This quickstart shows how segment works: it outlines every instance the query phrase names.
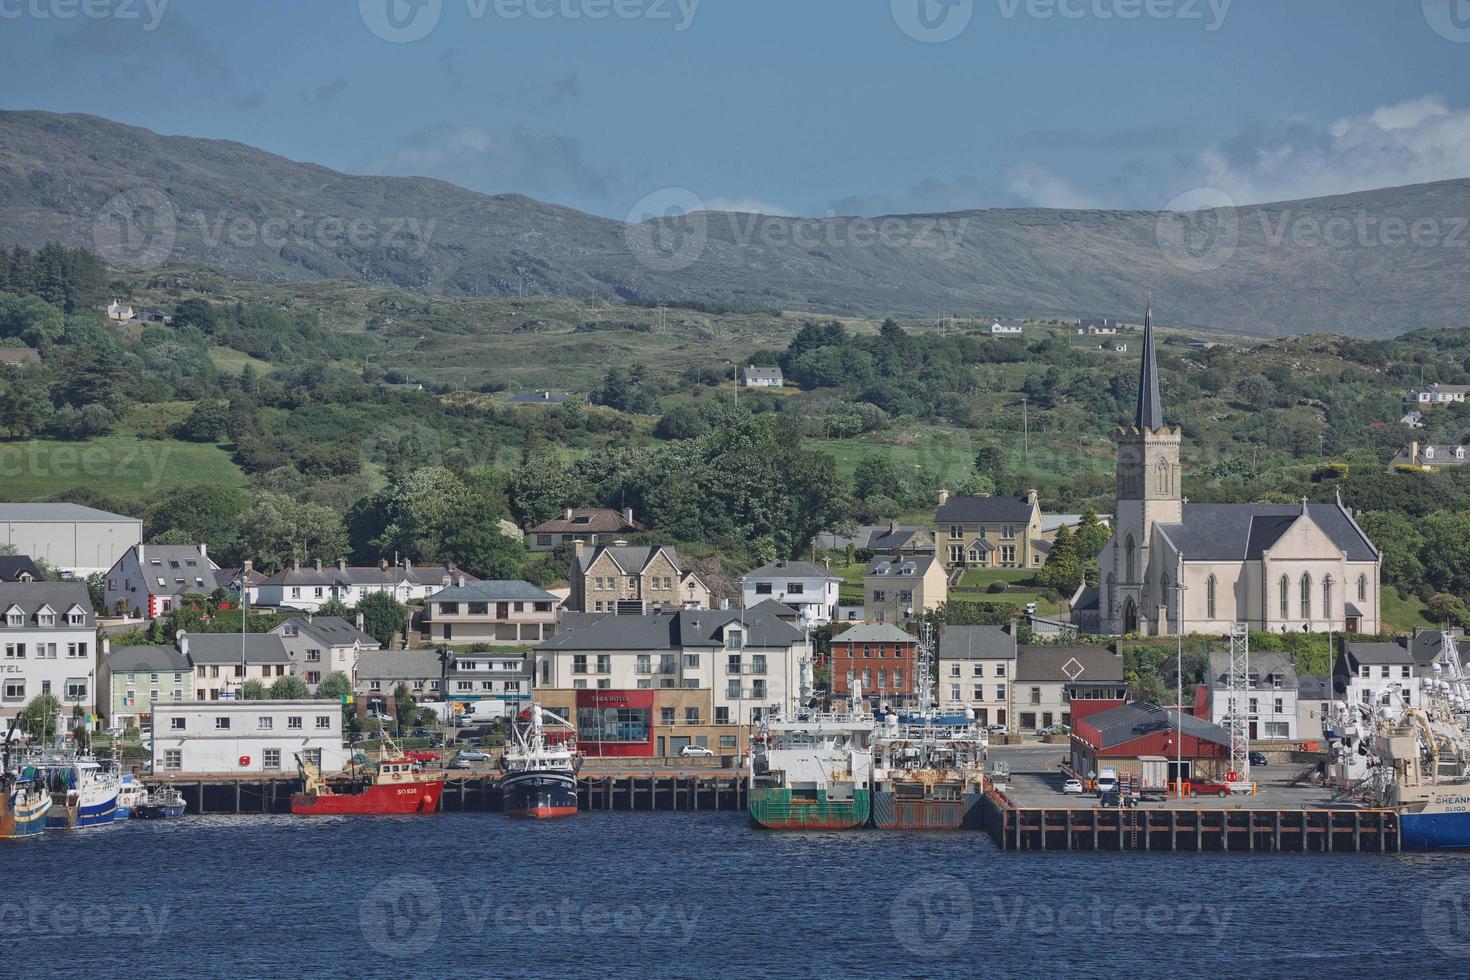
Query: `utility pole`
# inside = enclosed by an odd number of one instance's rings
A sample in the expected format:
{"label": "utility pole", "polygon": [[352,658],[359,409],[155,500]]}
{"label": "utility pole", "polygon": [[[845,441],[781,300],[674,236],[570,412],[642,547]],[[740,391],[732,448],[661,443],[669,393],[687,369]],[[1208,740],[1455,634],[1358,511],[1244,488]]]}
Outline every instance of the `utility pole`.
{"label": "utility pole", "polygon": [[1188,589],[1180,583],[1176,583],[1173,589],[1175,593],[1175,608],[1173,628],[1176,634],[1176,706],[1175,733],[1176,761],[1174,780],[1176,797],[1183,797],[1182,764],[1182,715],[1183,711],[1182,688],[1182,593]]}
{"label": "utility pole", "polygon": [[1023,465],[1029,465],[1029,396],[1023,394],[1022,398],[1023,404]]}

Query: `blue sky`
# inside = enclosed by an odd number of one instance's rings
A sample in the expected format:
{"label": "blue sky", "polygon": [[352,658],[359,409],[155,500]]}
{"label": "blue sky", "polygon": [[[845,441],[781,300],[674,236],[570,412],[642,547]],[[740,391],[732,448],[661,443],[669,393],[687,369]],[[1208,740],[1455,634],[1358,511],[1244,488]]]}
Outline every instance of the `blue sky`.
{"label": "blue sky", "polygon": [[[1240,204],[1470,175],[1470,0],[1381,0],[411,0],[258,0],[0,0],[0,45],[5,107],[92,113],[166,133],[231,139],[347,172],[436,176],[488,193],[517,192],[621,219],[646,194],[686,187],[708,205],[800,214],[873,214],[1004,206],[1160,208],[1194,188],[1218,188]],[[389,3],[408,33],[432,24],[425,37],[401,43],[383,39]],[[926,26],[955,37],[935,43],[914,39]]]}

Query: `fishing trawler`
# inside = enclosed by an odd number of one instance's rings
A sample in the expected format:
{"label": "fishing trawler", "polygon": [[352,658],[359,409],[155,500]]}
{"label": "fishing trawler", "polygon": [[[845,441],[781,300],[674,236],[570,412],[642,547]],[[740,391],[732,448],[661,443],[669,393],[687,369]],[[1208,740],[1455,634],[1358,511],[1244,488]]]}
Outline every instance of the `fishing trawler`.
{"label": "fishing trawler", "polygon": [[[502,797],[504,813],[511,816],[544,819],[574,815],[578,808],[577,777],[580,761],[574,741],[570,736],[571,726],[566,720],[534,703],[529,710],[526,725],[512,725],[512,743],[502,757]],[[547,718],[565,728],[564,738],[550,739],[545,728]]]}
{"label": "fishing trawler", "polygon": [[1401,694],[1390,695],[1391,703],[1374,706],[1340,701],[1333,703],[1326,732],[1333,755],[1332,775],[1341,793],[1371,805],[1390,808],[1399,814],[1401,845],[1406,850],[1470,849],[1470,679],[1462,665],[1453,634],[1442,634],[1442,659],[1433,665],[1433,675],[1419,677],[1419,707],[1412,706]]}
{"label": "fishing trawler", "polygon": [[980,806],[984,791],[984,762],[989,740],[969,706],[961,716],[938,716],[933,698],[932,659],[932,634],[926,625],[917,645],[916,671],[918,712],[906,716],[889,709],[880,723],[873,738],[873,825],[884,830],[935,830],[972,828],[980,826]]}
{"label": "fishing trawler", "polygon": [[355,771],[346,785],[336,789],[327,782],[316,761],[295,755],[304,788],[291,796],[290,812],[297,815],[384,815],[433,813],[437,811],[445,783],[445,772],[427,770],[406,756],[385,732],[380,732],[382,743],[378,761]]}
{"label": "fishing trawler", "polygon": [[147,798],[147,789],[137,777],[129,773],[121,774],[121,779],[117,801],[115,819],[124,820],[128,819],[133,815],[135,808]]}
{"label": "fishing trawler", "polygon": [[33,764],[35,769],[51,794],[53,804],[47,816],[47,829],[56,830],[86,829],[110,825],[115,819],[121,779],[117,772],[106,769],[97,760],[76,756],[55,755],[41,758]]}
{"label": "fishing trawler", "polygon": [[37,836],[44,832],[52,803],[50,794],[36,770],[31,767],[12,770],[10,746],[15,733],[16,725],[13,721],[10,730],[6,735],[4,755],[0,760],[0,839],[12,839]]}
{"label": "fishing trawler", "polygon": [[[860,681],[853,682],[846,712],[823,712],[803,707],[762,718],[757,734],[752,739],[748,778],[748,811],[753,824],[768,829],[791,830],[842,830],[866,826],[872,814],[872,755],[870,744],[875,720],[865,712]],[[811,703],[811,662],[804,659],[801,666],[800,706]]]}
{"label": "fishing trawler", "polygon": [[132,812],[133,819],[150,820],[172,819],[183,815],[186,811],[186,801],[180,792],[172,785],[152,788],[135,806]]}

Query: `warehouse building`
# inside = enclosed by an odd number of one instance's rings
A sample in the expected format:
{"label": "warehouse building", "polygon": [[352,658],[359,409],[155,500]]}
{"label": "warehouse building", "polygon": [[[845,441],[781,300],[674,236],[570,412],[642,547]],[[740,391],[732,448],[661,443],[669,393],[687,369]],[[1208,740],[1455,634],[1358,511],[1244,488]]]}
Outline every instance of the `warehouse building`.
{"label": "warehouse building", "polygon": [[141,520],[70,503],[0,503],[0,544],[9,545],[19,554],[27,555],[65,573],[80,577],[106,572],[128,551],[141,543],[143,527]]}
{"label": "warehouse building", "polygon": [[[1230,755],[1230,735],[1220,726],[1187,713],[1177,717],[1175,712],[1147,702],[1132,702],[1083,718],[1074,718],[1070,757],[1071,767],[1080,774],[1096,773],[1107,767],[1115,768],[1120,776],[1142,777],[1141,757],[1163,757],[1167,759],[1170,781],[1195,776],[1215,778],[1223,775],[1228,768]],[[1176,758],[1181,761],[1176,775]],[[1176,732],[1181,736],[1176,747]]]}

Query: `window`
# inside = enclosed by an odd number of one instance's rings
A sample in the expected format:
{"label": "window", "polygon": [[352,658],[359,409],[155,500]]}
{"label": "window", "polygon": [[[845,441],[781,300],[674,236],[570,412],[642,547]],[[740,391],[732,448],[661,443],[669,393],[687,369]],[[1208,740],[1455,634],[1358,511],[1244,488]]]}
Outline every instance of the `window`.
{"label": "window", "polygon": [[649,654],[638,654],[636,659],[635,668],[635,672],[639,674],[650,674],[652,671],[651,662],[651,658]]}
{"label": "window", "polygon": [[331,726],[331,716],[327,715],[316,716],[316,730],[328,730]]}
{"label": "window", "polygon": [[1289,581],[1286,575],[1282,575],[1279,580],[1279,615],[1282,620],[1289,618]]}
{"label": "window", "polygon": [[1301,618],[1311,620],[1311,578],[1309,574],[1304,574],[1301,579],[1300,584],[1300,592]]}
{"label": "window", "polygon": [[767,670],[767,663],[766,656],[762,654],[752,655],[751,672],[755,674],[765,674]]}
{"label": "window", "polygon": [[[893,687],[898,690],[903,690],[903,668],[896,666],[893,670]],[[762,681],[757,684],[765,683]]]}
{"label": "window", "polygon": [[726,629],[726,640],[728,648],[734,650],[739,650],[743,649],[743,632],[739,629]]}
{"label": "window", "polygon": [[25,682],[23,679],[15,680],[7,679],[4,684],[3,691],[3,700],[8,701],[23,701],[25,698]]}
{"label": "window", "polygon": [[318,685],[321,681],[321,673],[318,671],[307,671],[304,676],[305,682],[309,685]]}
{"label": "window", "polygon": [[961,686],[958,684],[950,684],[950,701],[958,702],[961,698]]}
{"label": "window", "polygon": [[1284,700],[1281,698],[1273,698],[1273,713],[1280,714],[1284,712]]}
{"label": "window", "polygon": [[1006,687],[1003,683],[996,686],[996,700],[1003,701],[1006,699]]}
{"label": "window", "polygon": [[4,659],[25,659],[26,655],[26,648],[24,643],[6,643],[4,646]]}
{"label": "window", "polygon": [[1212,620],[1216,619],[1216,612],[1217,606],[1216,602],[1217,586],[1217,581],[1214,575],[1210,575],[1207,580],[1206,587],[1206,591],[1207,619]]}
{"label": "window", "polygon": [[697,669],[700,664],[700,654],[689,654],[685,653],[683,657],[683,666],[687,669]]}
{"label": "window", "polygon": [[164,752],[164,769],[178,771],[182,769],[182,751],[178,749],[171,749]]}
{"label": "window", "polygon": [[887,668],[879,668],[877,676],[878,676],[878,688],[882,690],[887,688]]}
{"label": "window", "polygon": [[949,529],[949,537],[952,539],[962,539],[964,535],[964,529],[962,525],[951,525]]}
{"label": "window", "polygon": [[959,663],[952,663],[950,669],[949,676],[952,678],[957,678],[961,676],[961,667]]}
{"label": "window", "polygon": [[572,673],[577,674],[583,674],[587,673],[587,656],[583,654],[578,654],[573,656]]}
{"label": "window", "polygon": [[88,695],[88,685],[86,680],[75,679],[68,679],[66,683],[65,692],[65,698],[69,701],[78,701],[85,700]]}
{"label": "window", "polygon": [[804,594],[804,583],[797,581],[787,583],[786,590],[787,594],[792,595],[797,595]]}
{"label": "window", "polygon": [[1016,529],[1014,525],[1004,525],[1002,528],[1002,539],[1014,539],[1016,536]]}
{"label": "window", "polygon": [[873,603],[882,603],[886,601],[886,592],[882,590],[874,590],[873,594]]}
{"label": "window", "polygon": [[611,656],[608,654],[599,654],[597,657],[597,673],[604,674],[611,672]]}
{"label": "window", "polygon": [[301,730],[303,727],[303,720],[301,716],[288,716],[287,723],[288,721],[287,728],[290,730]]}
{"label": "window", "polygon": [[72,610],[68,616],[68,625],[84,625],[85,621],[85,614],[78,610]]}
{"label": "window", "polygon": [[950,545],[948,550],[949,558],[949,563],[954,564],[961,563],[964,559],[965,551],[963,545]]}
{"label": "window", "polygon": [[221,716],[214,719],[215,725],[214,724],[215,730],[229,730],[231,726],[231,719],[228,717]]}
{"label": "window", "polygon": [[684,708],[684,724],[696,725],[700,723],[700,709],[696,706]]}
{"label": "window", "polygon": [[973,686],[973,698],[976,700],[983,700],[984,697],[983,692],[983,686],[978,684]]}
{"label": "window", "polygon": [[269,716],[260,716],[257,720],[258,729],[264,731],[273,730],[273,717]]}
{"label": "window", "polygon": [[768,582],[757,582],[755,586],[755,594],[760,595],[768,595],[772,594],[772,583]]}
{"label": "window", "polygon": [[719,738],[719,744],[721,749],[736,749],[736,736],[732,735],[721,735]]}
{"label": "window", "polygon": [[1039,705],[1041,702],[1041,687],[1032,687],[1030,690],[1030,703],[1034,705]]}
{"label": "window", "polygon": [[660,712],[660,723],[664,725],[675,725],[675,709],[671,707],[661,707]]}
{"label": "window", "polygon": [[1004,677],[1006,674],[1006,668],[1004,664],[997,664],[995,667],[995,677]]}
{"label": "window", "polygon": [[1359,602],[1366,602],[1367,586],[1366,574],[1360,574],[1357,583],[1357,597]]}
{"label": "window", "polygon": [[1014,565],[1016,560],[1016,549],[1014,545],[1002,545],[1000,549],[1002,564],[1009,565]]}
{"label": "window", "polygon": [[321,662],[321,650],[313,648],[306,651],[306,660],[309,662]]}
{"label": "window", "polygon": [[177,731],[185,730],[186,724],[186,719],[183,717],[174,717],[170,719],[170,730]]}
{"label": "window", "polygon": [[280,769],[281,763],[281,749],[264,749],[262,752],[262,765],[265,770],[276,770]]}

